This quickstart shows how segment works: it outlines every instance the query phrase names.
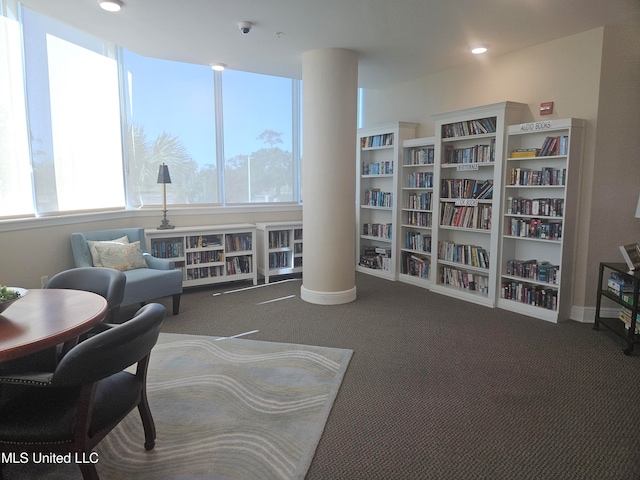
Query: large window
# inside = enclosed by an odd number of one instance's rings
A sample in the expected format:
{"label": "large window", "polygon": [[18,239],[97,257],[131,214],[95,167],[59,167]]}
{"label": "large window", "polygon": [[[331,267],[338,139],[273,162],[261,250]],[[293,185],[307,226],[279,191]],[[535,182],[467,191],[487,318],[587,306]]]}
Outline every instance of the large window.
{"label": "large window", "polygon": [[117,65],[113,47],[110,52],[104,42],[65,26],[24,7],[23,12],[24,41],[28,112],[31,136],[31,151],[37,212],[42,213],[124,207],[124,191]]}

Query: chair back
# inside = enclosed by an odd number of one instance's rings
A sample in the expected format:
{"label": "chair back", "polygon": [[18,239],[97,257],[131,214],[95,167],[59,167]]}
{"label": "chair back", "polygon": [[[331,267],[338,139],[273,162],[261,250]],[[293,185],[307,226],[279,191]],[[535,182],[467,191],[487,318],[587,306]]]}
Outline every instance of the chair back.
{"label": "chair back", "polygon": [[143,254],[148,253],[146,245],[146,239],[143,228],[119,228],[121,229],[104,230],[85,232],[77,232],[71,234],[71,241],[72,251],[76,267],[92,267],[94,263],[86,240],[97,241],[111,241],[122,237],[126,235],[131,243],[140,241],[140,247]]}
{"label": "chair back", "polygon": [[95,293],[103,297],[107,300],[109,310],[116,308],[122,303],[124,296],[126,280],[126,276],[123,272],[113,269],[101,267],[81,267],[60,272],[49,279],[44,288],[47,289],[66,289],[81,290]]}
{"label": "chair back", "polygon": [[60,361],[50,380],[52,386],[68,387],[89,384],[117,373],[138,362],[148,355],[157,341],[162,323],[166,315],[165,307],[156,303],[151,303],[141,308],[131,320],[113,327],[85,340],[71,349]]}

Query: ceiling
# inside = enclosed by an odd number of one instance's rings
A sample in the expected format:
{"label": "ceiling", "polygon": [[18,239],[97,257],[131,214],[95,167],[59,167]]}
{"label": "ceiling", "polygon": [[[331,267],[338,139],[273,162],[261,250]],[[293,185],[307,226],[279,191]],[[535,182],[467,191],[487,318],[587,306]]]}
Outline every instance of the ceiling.
{"label": "ceiling", "polygon": [[[469,45],[481,43],[491,47],[487,55],[495,56],[606,25],[640,24],[640,0],[286,0],[125,0],[121,12],[111,13],[101,10],[96,0],[22,0],[26,6],[142,55],[204,65],[220,62],[235,70],[298,78],[302,76],[302,53],[315,49],[336,47],[354,50],[359,54],[359,82],[361,87],[376,88],[417,78],[475,61],[468,49]],[[242,35],[238,25],[242,21],[251,21],[254,25],[249,35]]]}

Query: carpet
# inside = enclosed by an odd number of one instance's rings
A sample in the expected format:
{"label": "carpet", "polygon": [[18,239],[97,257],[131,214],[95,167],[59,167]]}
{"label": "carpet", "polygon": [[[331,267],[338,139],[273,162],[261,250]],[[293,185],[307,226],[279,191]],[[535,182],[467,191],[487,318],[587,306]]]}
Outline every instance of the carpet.
{"label": "carpet", "polygon": [[[351,350],[237,339],[162,333],[153,351],[148,376],[148,395],[157,430],[156,447],[150,451],[145,451],[142,425],[136,409],[98,445],[98,472],[102,480],[131,479],[149,480],[178,479],[270,480],[303,479],[308,469],[352,354]],[[76,465],[28,465],[10,465],[5,470],[5,480],[15,478],[81,478]]]}

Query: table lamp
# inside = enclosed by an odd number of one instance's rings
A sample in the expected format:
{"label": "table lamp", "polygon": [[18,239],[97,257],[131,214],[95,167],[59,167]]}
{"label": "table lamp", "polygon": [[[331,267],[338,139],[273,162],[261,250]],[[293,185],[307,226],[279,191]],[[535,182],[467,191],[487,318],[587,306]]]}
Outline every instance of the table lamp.
{"label": "table lamp", "polygon": [[168,222],[166,214],[167,210],[166,201],[166,184],[172,183],[171,180],[168,167],[165,163],[162,163],[159,168],[157,183],[162,184],[163,190],[163,219],[160,226],[156,228],[160,230],[169,229],[174,229],[175,227]]}

